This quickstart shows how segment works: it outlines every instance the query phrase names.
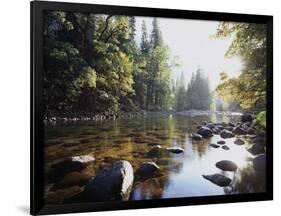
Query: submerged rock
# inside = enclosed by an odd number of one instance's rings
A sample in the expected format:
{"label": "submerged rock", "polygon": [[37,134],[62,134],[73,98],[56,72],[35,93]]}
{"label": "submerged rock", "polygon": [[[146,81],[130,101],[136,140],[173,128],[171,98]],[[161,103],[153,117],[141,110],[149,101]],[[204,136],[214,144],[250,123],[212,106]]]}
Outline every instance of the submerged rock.
{"label": "submerged rock", "polygon": [[161,169],[159,167],[156,163],[152,162],[143,162],[140,167],[137,171],[138,175],[144,176],[148,176],[151,175],[157,171]]}
{"label": "submerged rock", "polygon": [[67,158],[57,163],[52,165],[50,171],[50,178],[54,180],[58,180],[59,179],[69,172],[80,171],[86,167],[88,165],[95,160],[95,158],[91,156],[87,155],[84,155],[80,156],[75,156]]}
{"label": "submerged rock", "polygon": [[167,151],[173,153],[177,154],[185,152],[183,151],[185,150],[179,147],[172,147],[170,148],[166,148]]}
{"label": "submerged rock", "polygon": [[221,147],[223,148],[222,149],[226,150],[230,150],[231,149],[227,146],[225,145]]}
{"label": "submerged rock", "polygon": [[223,176],[225,175],[218,174],[215,174],[211,175],[202,175],[204,178],[219,186],[224,187],[228,186],[230,184],[231,180],[230,178]]}
{"label": "submerged rock", "polygon": [[255,133],[255,129],[251,127],[247,129],[247,134],[249,134],[254,135]]}
{"label": "submerged rock", "polygon": [[220,146],[221,145],[213,144],[208,145],[214,148],[219,148]]}
{"label": "submerged rock", "polygon": [[78,172],[75,171],[75,172],[68,173],[59,183],[53,185],[51,189],[51,191],[54,191],[63,188],[77,185],[78,186],[84,186],[88,181],[90,177],[82,173]]}
{"label": "submerged rock", "polygon": [[159,145],[155,146],[147,153],[148,158],[149,157],[158,157],[167,155],[168,152]]}
{"label": "submerged rock", "polygon": [[224,171],[235,171],[238,167],[234,162],[227,160],[224,160],[220,161],[215,164],[217,168],[218,168]]}
{"label": "submerged rock", "polygon": [[207,123],[206,126],[207,127],[210,129],[211,129],[215,128],[215,124],[211,123]]}
{"label": "submerged rock", "polygon": [[225,130],[230,131],[232,131],[234,128],[230,126],[226,126],[225,129]]}
{"label": "submerged rock", "polygon": [[237,145],[244,145],[245,143],[242,139],[238,138],[233,142]]}
{"label": "submerged rock", "polygon": [[202,140],[203,137],[200,135],[196,133],[195,134],[191,134],[191,138],[195,140]]}
{"label": "submerged rock", "polygon": [[261,154],[265,152],[265,149],[263,145],[256,143],[258,144],[254,144],[248,149],[247,150],[247,151],[254,155],[256,155]]}
{"label": "submerged rock", "polygon": [[77,186],[73,186],[71,187],[70,187],[59,189],[55,191],[50,191],[47,195],[45,199],[45,202],[48,204],[61,204],[66,203],[67,200],[71,199],[83,191],[83,190],[81,187]]}
{"label": "submerged rock", "polygon": [[201,135],[203,138],[208,138],[212,136],[212,130],[210,128],[206,127],[201,127],[197,132],[197,134]]}
{"label": "submerged rock", "polygon": [[86,195],[90,201],[98,201],[121,200],[128,200],[129,198],[133,183],[134,177],[133,169],[131,165],[128,161],[117,161],[109,167],[105,168],[99,172],[96,176],[91,179],[85,187],[84,191]]}
{"label": "submerged rock", "polygon": [[218,141],[217,140],[217,144],[224,145],[226,142],[222,140]]}
{"label": "submerged rock", "polygon": [[231,131],[235,134],[238,135],[242,135],[246,134],[246,131],[244,130],[240,127],[236,127]]}
{"label": "submerged rock", "polygon": [[220,134],[221,137],[225,139],[228,138],[232,138],[236,136],[231,132],[226,130],[223,130]]}
{"label": "submerged rock", "polygon": [[241,117],[241,122],[245,123],[246,122],[252,122],[253,120],[253,118],[251,114],[243,114]]}

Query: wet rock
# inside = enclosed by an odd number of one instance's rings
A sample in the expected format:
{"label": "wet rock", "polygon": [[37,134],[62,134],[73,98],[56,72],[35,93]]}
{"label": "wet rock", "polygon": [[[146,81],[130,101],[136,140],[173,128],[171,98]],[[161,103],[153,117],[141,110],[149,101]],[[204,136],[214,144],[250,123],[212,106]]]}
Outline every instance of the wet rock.
{"label": "wet rock", "polygon": [[266,138],[265,137],[257,136],[253,139],[253,141],[252,142],[256,144],[261,144],[259,145],[265,146],[266,144]]}
{"label": "wet rock", "polygon": [[172,147],[170,148],[166,148],[167,151],[173,153],[177,154],[185,152],[183,151],[185,150],[179,147]]}
{"label": "wet rock", "polygon": [[212,129],[212,131],[214,134],[218,134],[222,131],[217,127],[216,127]]}
{"label": "wet rock", "polygon": [[220,130],[224,130],[224,126],[220,125],[219,125],[216,127]]}
{"label": "wet rock", "polygon": [[196,133],[195,134],[191,134],[191,138],[195,140],[202,140],[203,137],[200,135]]}
{"label": "wet rock", "polygon": [[251,135],[255,134],[255,129],[251,127],[249,128],[248,128],[246,132],[247,134],[251,134]]}
{"label": "wet rock", "polygon": [[265,152],[265,149],[263,145],[259,144],[253,144],[248,150],[247,148],[248,152],[249,152],[254,155],[256,155],[261,154]]}
{"label": "wet rock", "polygon": [[224,171],[234,171],[238,168],[236,164],[234,162],[227,160],[223,160],[221,161],[220,161],[215,164],[217,168],[218,168]]}
{"label": "wet rock", "polygon": [[208,146],[215,148],[219,148],[221,146],[216,144],[215,144],[211,144]]}
{"label": "wet rock", "polygon": [[69,173],[64,177],[62,181],[61,181],[57,184],[53,185],[53,188],[52,186],[51,191],[54,191],[63,188],[78,185],[78,186],[82,186],[86,184],[88,181],[90,177],[91,176],[88,176],[79,172],[72,172],[70,173]]}
{"label": "wet rock", "polygon": [[245,130],[246,129],[252,125],[252,122],[246,122],[242,124],[242,126]]}
{"label": "wet rock", "polygon": [[221,124],[224,128],[225,127],[229,124],[225,122],[221,122]]}
{"label": "wet rock", "polygon": [[70,199],[83,191],[80,186],[74,186],[66,188],[65,188],[54,191],[49,192],[45,200],[47,204],[60,204],[65,203],[66,200]]}
{"label": "wet rock", "polygon": [[229,126],[233,128],[234,126],[235,128],[235,124],[230,122],[229,121],[228,126]]}
{"label": "wet rock", "polygon": [[237,135],[242,135],[246,134],[246,131],[244,130],[240,127],[236,127],[232,130],[232,134],[233,133]]}
{"label": "wet rock", "polygon": [[211,175],[203,175],[204,178],[219,186],[224,187],[228,186],[230,184],[231,180],[232,179],[228,179],[230,178],[223,176],[225,175],[218,174],[215,174]]}
{"label": "wet rock", "polygon": [[207,127],[210,129],[211,129],[215,128],[215,124],[213,123],[207,123],[206,126]]}
{"label": "wet rock", "polygon": [[247,134],[246,133],[245,138],[249,139],[253,139],[252,140],[256,138],[258,136],[255,134]]}
{"label": "wet rock", "polygon": [[76,171],[80,171],[86,167],[88,165],[95,160],[95,158],[91,156],[87,155],[83,155],[81,156],[75,156],[67,158],[57,163],[52,165],[50,169],[50,179],[56,181],[60,179],[65,175],[70,172]]}
{"label": "wet rock", "polygon": [[238,138],[233,142],[237,145],[244,145],[245,143],[242,139]]}
{"label": "wet rock", "polygon": [[266,132],[265,131],[262,131],[258,132],[257,136],[263,138],[267,137],[266,136]]}
{"label": "wet rock", "polygon": [[210,128],[206,127],[201,127],[197,132],[197,134],[201,135],[203,138],[208,138],[212,136],[212,132]]}
{"label": "wet rock", "polygon": [[147,153],[148,158],[149,157],[158,157],[165,156],[169,153],[159,145],[158,145],[154,147]]}
{"label": "wet rock", "polygon": [[156,172],[156,171],[160,170],[159,166],[156,163],[152,162],[143,162],[140,167],[137,171],[137,174],[141,176],[149,176]]}
{"label": "wet rock", "polygon": [[245,123],[246,122],[252,122],[253,120],[253,118],[251,114],[243,114],[241,117],[241,122]]}
{"label": "wet rock", "polygon": [[86,195],[90,201],[98,201],[121,200],[128,200],[129,198],[133,183],[134,177],[133,169],[131,165],[128,161],[117,161],[109,167],[105,168],[99,172],[96,176],[91,179],[85,187],[84,191]]}
{"label": "wet rock", "polygon": [[253,159],[253,166],[256,172],[265,173],[266,171],[266,154],[261,154],[257,156]]}
{"label": "wet rock", "polygon": [[225,139],[228,138],[232,138],[236,136],[231,132],[226,130],[223,130],[220,134],[221,137]]}
{"label": "wet rock", "polygon": [[225,146],[222,146],[222,149],[226,150],[230,150],[230,149],[227,145],[223,145]]}
{"label": "wet rock", "polygon": [[218,141],[217,140],[217,144],[224,145],[226,142],[222,140]]}
{"label": "wet rock", "polygon": [[230,131],[232,131],[234,128],[230,126],[226,126],[225,129],[225,130]]}

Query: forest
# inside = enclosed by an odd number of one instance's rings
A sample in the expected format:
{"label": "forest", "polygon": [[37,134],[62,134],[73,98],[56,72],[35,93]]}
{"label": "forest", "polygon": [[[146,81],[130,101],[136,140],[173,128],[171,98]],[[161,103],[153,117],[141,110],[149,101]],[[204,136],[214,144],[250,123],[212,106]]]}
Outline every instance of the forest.
{"label": "forest", "polygon": [[180,111],[193,109],[200,110],[240,110],[265,111],[266,88],[266,32],[265,25],[250,23],[242,23],[220,22],[216,34],[211,36],[213,40],[219,40],[225,38],[232,38],[232,42],[225,55],[228,59],[237,55],[243,60],[243,69],[238,77],[228,77],[227,71],[222,71],[220,75],[221,81],[215,90],[211,90],[208,72],[199,67],[192,75],[188,83],[184,82],[184,71],[179,79],[173,80],[172,71],[177,66],[177,62],[173,62],[169,48],[163,39],[159,23],[157,18],[153,18],[152,29],[148,32],[147,23],[143,20],[141,28],[141,42],[136,41],[136,17],[107,15],[88,13],[81,13],[54,11],[45,11],[44,20],[44,92],[46,116],[54,115],[58,116],[89,115],[108,112],[110,113],[144,111],[160,111],[171,110]]}
{"label": "forest", "polygon": [[44,197],[47,204],[59,204],[99,202],[121,200],[140,200],[189,197],[205,197],[235,194],[253,194],[267,192],[266,157],[267,147],[273,144],[266,142],[266,48],[266,25],[250,23],[197,20],[186,20],[112,15],[55,11],[44,11],[44,104],[45,108],[44,129]]}

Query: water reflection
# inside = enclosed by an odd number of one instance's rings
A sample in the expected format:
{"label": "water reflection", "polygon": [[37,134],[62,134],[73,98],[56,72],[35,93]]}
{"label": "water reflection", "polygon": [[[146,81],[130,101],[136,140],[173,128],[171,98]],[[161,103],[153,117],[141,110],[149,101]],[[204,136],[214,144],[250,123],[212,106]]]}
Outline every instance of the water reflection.
{"label": "water reflection", "polygon": [[[95,157],[95,163],[82,171],[82,174],[89,176],[94,176],[99,170],[120,159],[128,160],[136,171],[142,162],[152,161],[160,166],[161,172],[157,175],[147,179],[136,179],[131,196],[132,200],[197,196],[260,192],[265,190],[265,180],[257,177],[252,167],[252,162],[247,159],[252,156],[246,150],[247,144],[240,146],[234,144],[234,138],[226,139],[226,145],[231,149],[227,150],[220,148],[213,148],[208,145],[211,143],[215,143],[221,139],[219,135],[215,135],[211,138],[197,141],[191,139],[190,134],[196,131],[196,127],[206,121],[223,122],[236,122],[240,118],[237,116],[217,115],[205,116],[175,116],[171,115],[152,118],[138,118],[130,120],[121,120],[98,123],[80,123],[48,125],[46,129],[45,159],[46,163],[45,172],[48,177],[49,168],[51,164],[65,157],[87,154]],[[233,180],[230,186],[223,188],[218,186],[203,178],[202,174],[206,174],[222,173],[214,164],[220,160],[231,160],[235,162],[239,168],[235,173],[231,172],[223,172]],[[147,152],[156,145],[161,145],[163,148],[177,146],[185,150],[184,154],[171,154],[152,158],[147,156]],[[49,194],[49,189],[55,182],[49,182],[45,186],[45,193],[47,198]]]}

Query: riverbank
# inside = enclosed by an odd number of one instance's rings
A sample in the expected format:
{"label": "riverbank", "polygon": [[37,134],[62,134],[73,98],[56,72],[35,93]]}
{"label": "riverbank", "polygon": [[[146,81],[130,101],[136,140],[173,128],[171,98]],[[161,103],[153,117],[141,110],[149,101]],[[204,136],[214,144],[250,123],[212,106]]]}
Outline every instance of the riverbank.
{"label": "riverbank", "polygon": [[58,122],[62,123],[66,122],[87,121],[104,121],[109,120],[126,119],[130,119],[138,117],[159,117],[169,115],[195,116],[214,115],[242,116],[242,112],[222,111],[214,111],[208,110],[210,111],[202,110],[192,110],[176,111],[172,110],[162,111],[151,111],[139,110],[141,111],[129,112],[115,112],[117,113],[112,112],[96,113],[97,114],[89,113],[70,113],[59,115],[55,113],[47,113],[49,114],[44,117],[44,122],[47,123],[54,123]]}

